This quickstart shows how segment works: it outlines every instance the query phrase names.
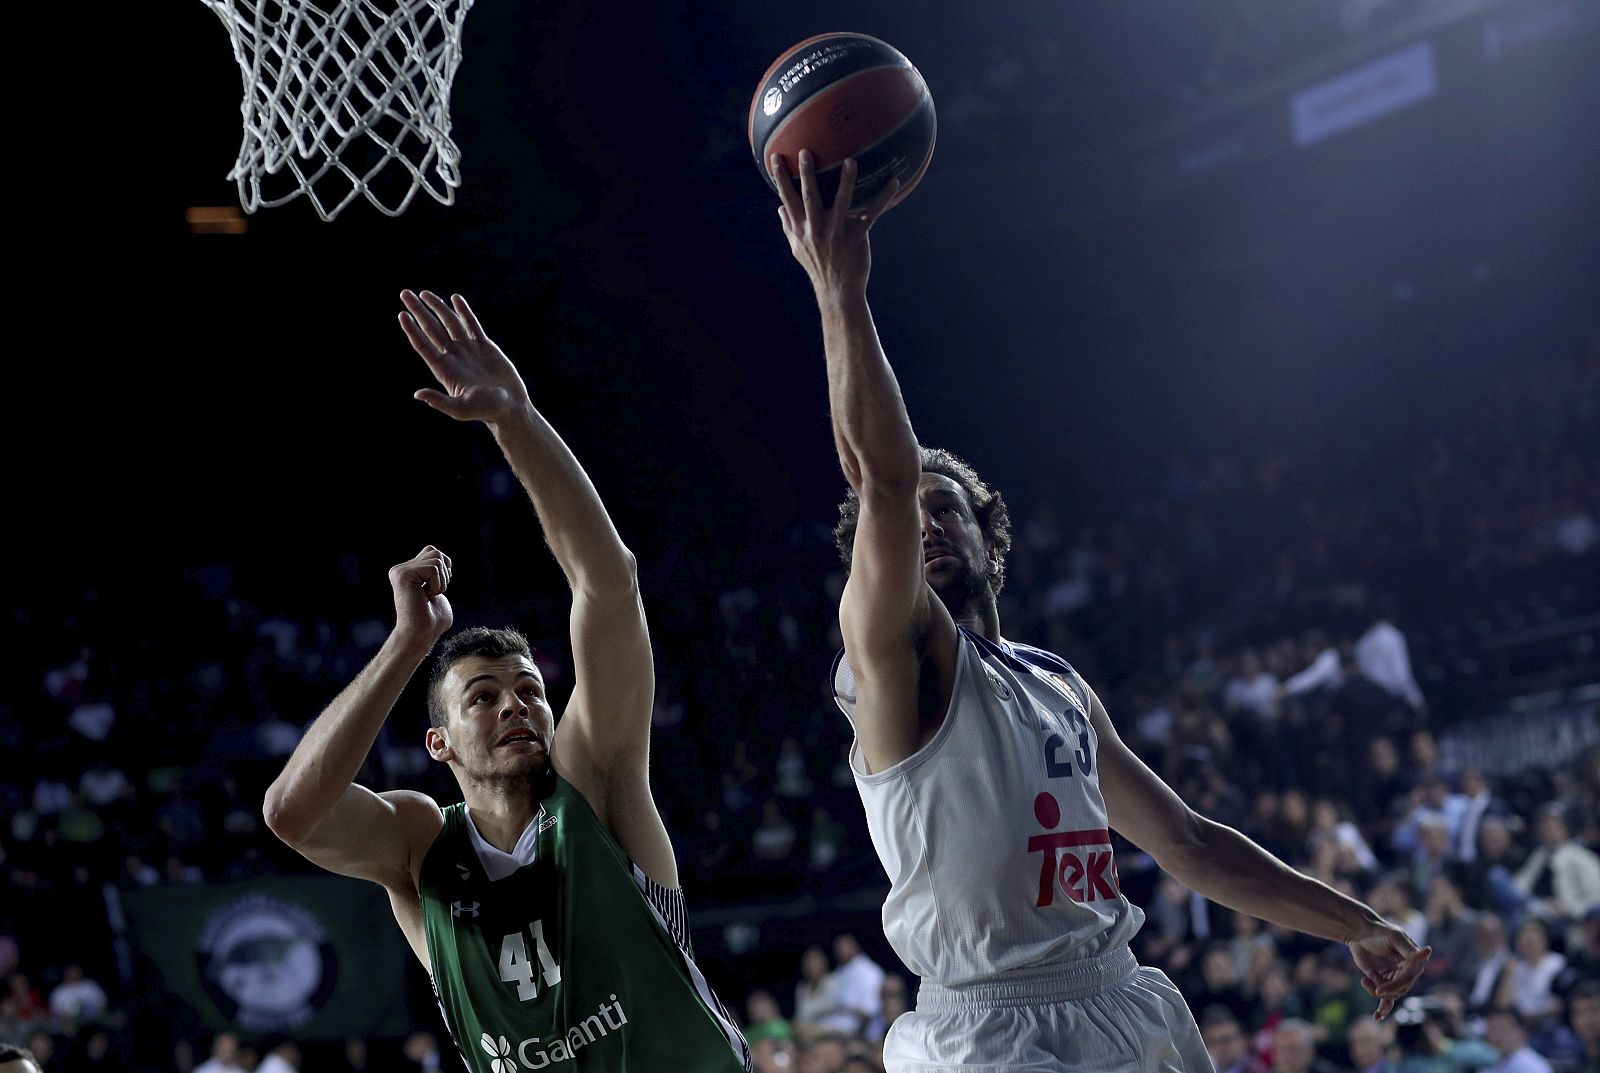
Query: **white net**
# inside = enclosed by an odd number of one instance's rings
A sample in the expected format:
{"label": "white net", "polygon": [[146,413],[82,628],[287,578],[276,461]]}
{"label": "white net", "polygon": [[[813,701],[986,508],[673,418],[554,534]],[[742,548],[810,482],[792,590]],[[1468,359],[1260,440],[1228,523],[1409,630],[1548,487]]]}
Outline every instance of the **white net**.
{"label": "white net", "polygon": [[243,139],[237,163],[228,175],[237,181],[242,207],[248,212],[285,203],[304,193],[324,220],[331,220],[359,195],[390,216],[402,213],[420,188],[448,206],[459,183],[459,152],[451,137],[449,93],[460,59],[461,27],[473,0],[320,0],[320,6],[304,0],[202,0],[227,27],[243,78]]}

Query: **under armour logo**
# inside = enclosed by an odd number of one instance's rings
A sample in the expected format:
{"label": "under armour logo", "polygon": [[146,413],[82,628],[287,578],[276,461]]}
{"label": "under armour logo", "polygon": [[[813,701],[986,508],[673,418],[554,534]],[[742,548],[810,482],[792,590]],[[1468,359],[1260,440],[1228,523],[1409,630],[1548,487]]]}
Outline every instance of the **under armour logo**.
{"label": "under armour logo", "polygon": [[454,901],[452,904],[452,915],[457,918],[465,915],[476,918],[479,915],[480,903],[476,901],[469,903],[464,903],[461,901]]}

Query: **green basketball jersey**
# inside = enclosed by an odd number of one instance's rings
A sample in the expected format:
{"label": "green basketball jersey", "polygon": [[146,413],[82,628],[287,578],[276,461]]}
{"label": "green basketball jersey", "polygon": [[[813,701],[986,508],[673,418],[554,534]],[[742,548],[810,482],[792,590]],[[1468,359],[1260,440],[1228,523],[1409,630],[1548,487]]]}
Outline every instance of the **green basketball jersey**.
{"label": "green basketball jersey", "polygon": [[446,1022],[469,1069],[477,1073],[505,1073],[541,1069],[619,1073],[741,1073],[749,1068],[748,1049],[740,1032],[692,960],[681,892],[657,885],[631,862],[582,796],[565,780],[553,775],[532,829],[533,860],[492,881],[480,858],[464,803],[445,807],[443,829],[422,864],[420,894],[434,986]]}

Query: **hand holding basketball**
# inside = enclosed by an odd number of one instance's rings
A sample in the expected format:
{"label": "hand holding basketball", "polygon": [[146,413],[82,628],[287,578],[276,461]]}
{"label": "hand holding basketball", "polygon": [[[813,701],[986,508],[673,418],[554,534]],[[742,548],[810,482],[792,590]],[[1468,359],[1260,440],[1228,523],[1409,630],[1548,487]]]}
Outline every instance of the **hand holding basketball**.
{"label": "hand holding basketball", "polygon": [[388,573],[396,609],[396,633],[407,639],[431,645],[450,628],[453,622],[453,611],[445,594],[451,578],[452,568],[450,557],[430,544],[423,548],[416,557],[391,567]]}
{"label": "hand holding basketball", "polygon": [[414,398],[459,421],[479,420],[492,425],[528,402],[528,391],[514,365],[499,347],[489,340],[464,298],[455,294],[450,304],[428,290],[418,294],[408,290],[400,294],[407,311],[399,315],[401,328],[444,390],[422,389],[414,393]]}
{"label": "hand holding basketball", "polygon": [[839,188],[831,206],[824,206],[818,186],[814,154],[805,149],[800,152],[800,188],[798,192],[778,156],[768,163],[781,200],[779,215],[793,255],[806,271],[819,295],[864,292],[870,270],[870,244],[867,235],[873,223],[891,204],[900,188],[898,180],[891,180],[862,211],[850,211],[858,164],[851,158],[842,164]]}

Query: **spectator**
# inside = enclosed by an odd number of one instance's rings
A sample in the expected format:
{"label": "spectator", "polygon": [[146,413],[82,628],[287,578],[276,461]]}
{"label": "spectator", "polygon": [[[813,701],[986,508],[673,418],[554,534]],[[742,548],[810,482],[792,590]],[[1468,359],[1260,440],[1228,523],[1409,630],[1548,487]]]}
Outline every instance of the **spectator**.
{"label": "spectator", "polygon": [[1223,693],[1223,703],[1226,711],[1246,713],[1266,723],[1277,717],[1278,678],[1263,667],[1258,651],[1249,647],[1241,653],[1237,673],[1227,680]]}
{"label": "spectator", "polygon": [[1374,886],[1369,894],[1369,903],[1375,911],[1398,926],[1419,946],[1426,945],[1428,930],[1427,918],[1422,912],[1414,908],[1405,885],[1393,879],[1384,879]]}
{"label": "spectator", "polygon": [[193,1073],[246,1073],[240,1061],[240,1045],[238,1037],[230,1032],[221,1032],[214,1035],[209,1058],[195,1067]]}
{"label": "spectator", "polygon": [[1244,991],[1237,961],[1229,947],[1220,943],[1207,949],[1201,961],[1201,989],[1193,996],[1192,1005],[1198,1008],[1220,1006],[1228,1010],[1239,1020],[1249,1015],[1251,1004]]}
{"label": "spectator", "polygon": [[1336,1067],[1318,1057],[1316,1051],[1315,1031],[1311,1025],[1299,1019],[1288,1019],[1278,1025],[1273,1035],[1273,1060],[1271,1068],[1272,1073],[1335,1073]]}
{"label": "spectator", "polygon": [[1491,815],[1483,819],[1479,827],[1478,850],[1472,861],[1459,869],[1458,874],[1464,900],[1474,908],[1490,910],[1510,918],[1519,917],[1527,897],[1516,887],[1513,876],[1519,865],[1510,828],[1504,819]]}
{"label": "spectator", "polygon": [[910,1009],[906,980],[897,974],[886,974],[880,989],[880,1012],[869,1021],[862,1034],[868,1041],[881,1044],[895,1020]]}
{"label": "spectator", "polygon": [[1428,889],[1425,909],[1430,943],[1433,949],[1425,974],[1428,980],[1448,982],[1462,988],[1471,987],[1478,963],[1475,956],[1477,914],[1466,907],[1452,879],[1446,873],[1433,877]]}
{"label": "spectator", "polygon": [[1302,1019],[1306,1011],[1304,1004],[1295,990],[1286,970],[1280,966],[1270,969],[1262,978],[1259,997],[1252,1012],[1251,1028],[1255,1034],[1255,1049],[1264,1056],[1272,1055],[1277,1026],[1285,1021]]}
{"label": "spectator", "polygon": [[1566,963],[1562,955],[1551,950],[1546,925],[1538,919],[1527,919],[1517,931],[1514,956],[1507,971],[1502,975],[1495,1002],[1496,1007],[1513,1007],[1527,1023],[1536,1023],[1560,1013],[1560,1001],[1553,991],[1554,982]]}
{"label": "spectator", "polygon": [[1430,815],[1423,818],[1418,825],[1419,837],[1418,846],[1412,855],[1409,867],[1410,893],[1417,901],[1426,899],[1434,879],[1445,874],[1451,866],[1450,846],[1451,842],[1449,827],[1443,816]]}
{"label": "spectator", "polygon": [[[15,1016],[22,1022],[27,1023],[44,1019],[48,1012],[48,1007],[38,991],[34,989],[26,975],[20,972],[13,972],[8,979],[8,997],[15,1003],[14,1010]],[[49,1060],[41,1056],[44,1061]]]}
{"label": "spectator", "polygon": [[824,1021],[832,1016],[837,1006],[837,985],[835,975],[829,972],[827,954],[818,946],[810,946],[803,952],[801,960],[801,979],[796,986],[794,1024],[797,1029],[813,1033],[827,1027]]}
{"label": "spectator", "polygon": [[1425,711],[1426,707],[1421,691],[1413,675],[1408,645],[1404,634],[1386,616],[1378,618],[1357,640],[1354,647],[1354,656],[1364,674],[1391,694],[1406,701],[1414,710]]}
{"label": "spectator", "polygon": [[767,799],[763,805],[763,819],[752,835],[752,854],[756,859],[771,862],[786,861],[791,854],[798,835],[794,826],[788,821],[776,799]]}
{"label": "spectator", "polygon": [[833,945],[836,983],[836,1008],[854,1021],[848,1031],[858,1034],[870,1020],[882,1013],[881,990],[885,977],[884,970],[871,960],[853,935],[841,934],[835,938]]}
{"label": "spectator", "polygon": [[845,826],[836,820],[826,807],[818,805],[813,810],[810,828],[808,859],[811,869],[816,872],[824,872],[831,868],[837,860],[845,844],[847,833]]}
{"label": "spectator", "polygon": [[828,1033],[814,1040],[803,1048],[799,1065],[799,1073],[843,1073],[844,1065],[848,1054],[843,1036]]}
{"label": "spectator", "polygon": [[98,1021],[106,1014],[109,999],[102,987],[95,980],[85,977],[81,965],[75,963],[65,966],[62,982],[50,993],[49,1006],[53,1015],[60,1020],[80,1023]]}
{"label": "spectator", "polygon": [[1549,1062],[1529,1047],[1527,1033],[1522,1016],[1513,1008],[1503,1007],[1492,1010],[1488,1015],[1484,1040],[1499,1053],[1499,1061],[1489,1067],[1486,1073],[1552,1073]]}
{"label": "spectator", "polygon": [[1465,802],[1457,833],[1454,851],[1458,860],[1468,863],[1473,862],[1477,856],[1480,826],[1488,816],[1504,817],[1508,811],[1504,803],[1495,796],[1489,780],[1477,769],[1467,769],[1461,775],[1461,794]]}
{"label": "spectator", "polygon": [[1508,977],[1513,956],[1509,945],[1505,923],[1499,916],[1487,912],[1479,915],[1474,926],[1474,951],[1475,969],[1471,988],[1467,995],[1467,1004],[1470,1009],[1483,1010],[1496,1003],[1503,978]]}
{"label": "spectator", "polygon": [[747,1019],[744,1031],[747,1042],[753,1045],[759,1040],[769,1038],[789,1040],[793,1035],[790,1025],[782,1016],[776,998],[767,990],[756,990],[747,997],[746,1008]]}
{"label": "spectator", "polygon": [[1348,849],[1354,856],[1361,870],[1365,872],[1375,872],[1379,864],[1376,857],[1357,827],[1334,800],[1323,797],[1316,800],[1312,809],[1312,827],[1309,838],[1313,850],[1318,843],[1326,841],[1342,849]]}
{"label": "spectator", "polygon": [[[254,1073],[296,1073],[301,1067],[301,1055],[296,1044],[290,1041],[285,1041],[276,1046],[264,1056],[256,1067]],[[409,1058],[414,1049],[409,1039],[403,1053]],[[437,1048],[433,1050],[434,1060],[433,1070],[438,1069]],[[417,1033],[431,1040],[432,1037],[422,1033]]]}
{"label": "spectator", "polygon": [[1266,1065],[1250,1046],[1247,1038],[1233,1012],[1225,1006],[1214,1005],[1203,1008],[1199,1021],[1203,1040],[1215,1066],[1215,1073],[1266,1073]]}
{"label": "spectator", "polygon": [[402,1049],[402,1054],[412,1065],[416,1073],[438,1073],[441,1066],[441,1056],[437,1040],[431,1033],[419,1031],[411,1034],[407,1039]]}
{"label": "spectator", "polygon": [[1593,979],[1578,983],[1569,996],[1568,1024],[1582,1046],[1582,1067],[1587,1073],[1600,1068],[1600,982]]}
{"label": "spectator", "polygon": [[1515,878],[1516,888],[1530,899],[1530,910],[1545,918],[1578,921],[1592,908],[1600,905],[1600,856],[1573,841],[1569,834],[1564,809],[1558,805],[1549,805],[1541,813],[1538,826],[1539,844]]}
{"label": "spectator", "polygon": [[1350,1026],[1348,1037],[1348,1048],[1352,1073],[1395,1073],[1396,1064],[1391,1055],[1394,1036],[1392,1022],[1380,1022],[1370,1018],[1358,1020]]}
{"label": "spectator", "polygon": [[797,739],[792,737],[785,737],[780,745],[776,766],[774,791],[778,796],[792,799],[805,798],[811,795],[813,788],[805,756]]}
{"label": "spectator", "polygon": [[1334,946],[1324,951],[1320,962],[1312,1007],[1312,1018],[1317,1040],[1336,1049],[1342,1049],[1346,1043],[1350,1026],[1376,1009],[1378,1004],[1362,989],[1347,950]]}
{"label": "spectator", "polygon": [[750,1043],[754,1073],[794,1073],[799,1062],[794,1041],[791,1039],[783,1040],[772,1037],[767,1037]]}

